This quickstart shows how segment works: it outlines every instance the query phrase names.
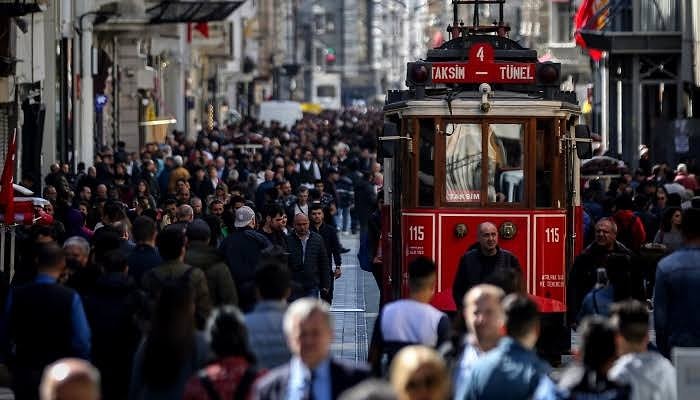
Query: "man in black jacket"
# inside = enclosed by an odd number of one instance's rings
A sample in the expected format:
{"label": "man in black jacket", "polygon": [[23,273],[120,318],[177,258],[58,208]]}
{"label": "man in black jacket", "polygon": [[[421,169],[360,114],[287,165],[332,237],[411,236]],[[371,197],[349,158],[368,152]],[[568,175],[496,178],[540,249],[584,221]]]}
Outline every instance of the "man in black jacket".
{"label": "man in black jacket", "polygon": [[266,237],[274,245],[286,248],[286,239],[283,230],[283,221],[285,213],[281,206],[275,203],[271,203],[264,206],[262,218],[263,218],[262,225],[259,230],[260,233]]}
{"label": "man in black jacket", "polygon": [[331,272],[323,239],[319,234],[309,230],[309,219],[305,214],[299,213],[294,218],[294,231],[287,236],[287,247],[289,254],[289,263],[293,281],[298,287],[294,288],[291,298],[296,299],[303,297],[319,297],[319,295],[327,296],[329,292]]}
{"label": "man in black jacket", "polygon": [[[341,276],[341,246],[338,238],[337,231],[334,227],[324,223],[324,210],[322,204],[311,204],[310,209],[311,231],[319,234],[323,239],[327,251],[328,269],[331,273],[329,290],[327,294],[321,297],[330,304],[332,301],[334,284],[334,280]],[[335,271],[332,267],[335,261]]]}
{"label": "man in black jacket", "polygon": [[245,312],[251,311],[255,301],[255,273],[261,251],[270,246],[270,241],[263,235],[254,229],[255,225],[255,213],[249,206],[242,206],[235,211],[235,220],[234,225],[235,231],[225,238],[220,247],[235,283],[239,299],[239,307]]}
{"label": "man in black jacket", "polygon": [[627,271],[634,272],[628,286],[632,289],[630,295],[641,300],[643,296],[643,286],[640,268],[632,268],[633,262],[633,252],[617,240],[617,226],[612,218],[602,218],[595,224],[595,241],[587,247],[577,256],[569,273],[567,284],[567,319],[570,325],[575,323],[585,295],[595,286],[597,279],[597,269],[617,268],[621,271]]}
{"label": "man in black jacket", "polygon": [[74,357],[89,359],[91,350],[91,335],[80,296],[74,290],[60,285],[57,281],[65,270],[65,257],[62,249],[54,243],[41,244],[35,248],[36,255],[37,274],[32,282],[12,289],[8,296],[4,317],[0,324],[0,337],[4,357],[13,376],[13,389],[16,399],[38,399],[37,389],[43,369],[56,360],[67,357]]}
{"label": "man in black jacket", "polygon": [[498,230],[492,222],[482,222],[478,229],[479,239],[478,246],[467,251],[461,258],[453,285],[453,298],[458,309],[461,309],[464,296],[468,290],[480,283],[490,283],[502,288],[507,293],[521,291],[522,271],[518,260],[511,252],[501,249],[498,245]]}
{"label": "man in black jacket", "polygon": [[133,358],[141,338],[141,329],[148,303],[142,292],[138,291],[127,273],[127,259],[119,249],[106,253],[103,264],[104,274],[98,278],[95,290],[85,297],[85,310],[92,332],[92,347],[91,360],[102,373],[102,400],[127,398]]}

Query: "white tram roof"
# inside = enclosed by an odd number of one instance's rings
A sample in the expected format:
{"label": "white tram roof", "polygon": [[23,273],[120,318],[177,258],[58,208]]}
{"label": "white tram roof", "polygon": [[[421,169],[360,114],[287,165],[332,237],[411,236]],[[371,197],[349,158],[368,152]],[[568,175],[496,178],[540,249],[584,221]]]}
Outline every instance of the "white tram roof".
{"label": "white tram roof", "polygon": [[513,93],[506,95],[494,95],[489,100],[491,107],[488,112],[481,112],[481,97],[463,98],[456,98],[452,100],[452,111],[450,112],[447,102],[444,98],[399,101],[385,106],[384,113],[388,115],[397,114],[401,117],[407,116],[418,117],[422,116],[463,117],[551,117],[569,118],[573,115],[580,116],[580,109],[578,105],[566,101],[548,100],[542,100]]}

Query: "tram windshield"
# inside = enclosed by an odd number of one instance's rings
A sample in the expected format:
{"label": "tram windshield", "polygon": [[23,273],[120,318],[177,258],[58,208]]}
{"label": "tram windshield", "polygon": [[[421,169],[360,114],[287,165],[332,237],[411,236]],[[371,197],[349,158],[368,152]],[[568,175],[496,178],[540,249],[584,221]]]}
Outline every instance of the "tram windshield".
{"label": "tram windshield", "polygon": [[[523,173],[524,157],[524,125],[511,123],[487,124],[462,123],[464,124],[446,124],[445,131],[447,135],[445,151],[445,200],[449,203],[481,203],[482,192],[489,203],[520,203],[524,198],[524,177]],[[486,165],[486,188],[482,188],[483,170]],[[483,157],[484,149],[488,154]]]}

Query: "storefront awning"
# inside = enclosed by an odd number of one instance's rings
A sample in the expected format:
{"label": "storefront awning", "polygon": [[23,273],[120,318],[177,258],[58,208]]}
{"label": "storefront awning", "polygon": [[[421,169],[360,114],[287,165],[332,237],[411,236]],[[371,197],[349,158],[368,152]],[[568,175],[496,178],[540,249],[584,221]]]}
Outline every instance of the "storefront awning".
{"label": "storefront awning", "polygon": [[46,10],[48,4],[48,0],[0,0],[0,15],[10,17],[17,17]]}
{"label": "storefront awning", "polygon": [[187,22],[191,23],[202,22],[218,21],[226,19],[229,15],[244,3],[244,0],[237,1],[163,1],[147,10],[147,14],[150,19],[150,23],[178,23]]}

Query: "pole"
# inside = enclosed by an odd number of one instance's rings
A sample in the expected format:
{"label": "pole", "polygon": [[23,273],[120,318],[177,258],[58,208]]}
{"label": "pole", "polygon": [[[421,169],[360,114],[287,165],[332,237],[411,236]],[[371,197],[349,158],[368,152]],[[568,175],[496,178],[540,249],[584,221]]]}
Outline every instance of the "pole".
{"label": "pole", "polygon": [[15,273],[15,249],[16,245],[15,228],[16,227],[12,226],[10,232],[10,258],[9,262],[10,268],[10,280],[11,282]]}
{"label": "pole", "polygon": [[622,147],[623,123],[622,119],[623,117],[623,110],[622,112],[623,102],[622,81],[619,76],[616,82],[616,114],[617,112],[616,121],[617,145],[618,153],[621,153]]}
{"label": "pole", "polygon": [[600,83],[601,93],[601,101],[600,116],[601,124],[600,128],[601,144],[602,155],[609,149],[609,136],[608,129],[609,119],[608,115],[609,109],[609,86],[608,75],[607,60],[608,56],[607,52],[603,52],[602,56],[599,62],[599,70],[601,85]]}
{"label": "pole", "polygon": [[94,139],[93,135],[94,125],[94,119],[92,63],[92,45],[93,43],[92,22],[89,20],[85,22],[85,28],[82,32],[81,39],[82,59],[80,60],[82,72],[81,79],[80,114],[80,133],[77,151],[79,155],[78,161],[82,161],[89,165],[93,164],[94,144]]}
{"label": "pole", "polygon": [[3,272],[5,271],[5,248],[6,232],[4,224],[3,226],[0,226],[0,271]]}

